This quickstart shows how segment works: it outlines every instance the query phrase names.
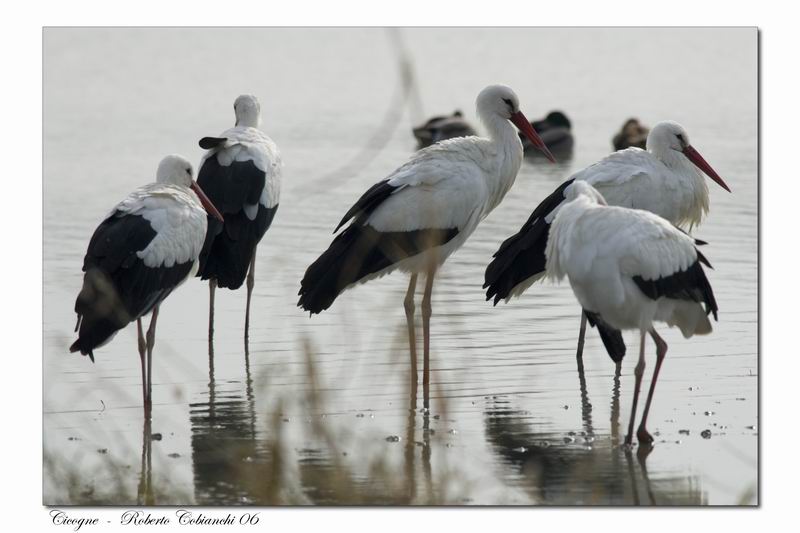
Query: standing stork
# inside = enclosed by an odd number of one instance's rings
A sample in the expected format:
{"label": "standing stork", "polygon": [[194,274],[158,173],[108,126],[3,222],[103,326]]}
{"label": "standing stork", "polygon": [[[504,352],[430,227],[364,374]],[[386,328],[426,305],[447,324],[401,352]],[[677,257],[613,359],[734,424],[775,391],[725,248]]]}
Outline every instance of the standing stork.
{"label": "standing stork", "polygon": [[[648,210],[687,230],[700,223],[709,208],[709,198],[707,184],[698,169],[730,193],[729,187],[691,144],[686,130],[676,122],[664,121],[654,127],[647,138],[647,150],[631,148],[613,153],[600,161],[576,173],[538,205],[518,233],[505,240],[486,269],[484,286],[487,300],[494,298],[494,306],[501,300],[509,301],[511,297],[520,295],[545,274],[545,249],[553,219],[565,201],[565,191],[572,182],[586,181],[601,193],[609,205]],[[616,363],[624,357],[626,348],[621,333],[600,324],[598,330],[609,355]],[[585,312],[581,314],[581,323],[576,357],[581,360],[587,320],[592,326],[597,325],[592,315]]]}
{"label": "standing stork", "polygon": [[255,266],[257,246],[271,224],[277,210],[279,201],[282,164],[278,149],[274,142],[260,130],[260,104],[254,95],[241,95],[235,100],[234,107],[236,121],[234,127],[225,131],[218,137],[204,137],[199,142],[200,147],[208,151],[203,156],[197,182],[226,217],[223,224],[209,218],[209,241],[204,248],[198,275],[204,280],[209,280],[210,301],[209,308],[209,342],[213,342],[214,324],[214,298],[216,286],[237,290],[247,278],[247,293],[244,338],[247,343],[249,336],[250,308],[255,276]]}
{"label": "standing stork", "polygon": [[379,277],[397,269],[412,274],[404,302],[408,329],[413,383],[417,378],[416,340],[414,325],[414,296],[418,274],[426,273],[426,282],[422,306],[424,347],[423,380],[426,392],[429,381],[430,318],[432,313],[431,298],[435,273],[449,255],[461,246],[484,218],[499,204],[514,182],[523,157],[522,146],[514,126],[518,128],[553,161],[552,156],[520,110],[518,96],[508,86],[492,85],[482,90],[476,100],[478,115],[488,130],[490,138],[464,137],[442,141],[415,153],[409,161],[366,191],[344,216],[335,231],[352,219],[352,223],[334,239],[330,246],[306,271],[301,283],[298,306],[314,314],[329,308],[340,293],[355,284]]}
{"label": "standing stork", "polygon": [[[135,320],[138,328],[138,346],[141,362],[143,402],[148,415],[151,407],[152,361],[156,324],[160,305],[171,292],[197,271],[201,249],[207,232],[207,214],[222,220],[221,215],[192,178],[192,165],[182,156],[168,155],[158,165],[156,181],[134,191],[108,214],[93,234],[83,263],[84,281],[75,305],[78,320],[75,330],[80,335],[70,348],[70,352],[80,352],[94,360],[93,351],[109,342],[126,325]],[[146,338],[143,333],[142,318],[152,311],[152,316]]]}
{"label": "standing stork", "polygon": [[549,279],[561,280],[566,276],[579,303],[596,321],[616,330],[637,329],[640,333],[640,354],[635,370],[635,385],[631,415],[626,444],[631,444],[640,387],[645,366],[644,351],[647,332],[656,344],[657,361],[637,436],[640,443],[649,444],[654,440],[645,427],[660,369],[667,351],[667,344],[654,329],[653,322],[659,321],[678,327],[685,338],[710,333],[712,328],[707,315],[712,313],[716,321],[718,308],[712,289],[701,265],[711,266],[695,246],[699,243],[664,219],[648,211],[607,205],[602,195],[586,181],[576,181],[564,190],[565,203],[553,220],[546,250],[546,274]]}

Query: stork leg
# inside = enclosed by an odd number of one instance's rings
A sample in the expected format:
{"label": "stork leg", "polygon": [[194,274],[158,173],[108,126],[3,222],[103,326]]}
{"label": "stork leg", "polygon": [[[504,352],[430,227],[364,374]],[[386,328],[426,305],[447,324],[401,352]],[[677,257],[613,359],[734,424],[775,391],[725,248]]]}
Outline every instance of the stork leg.
{"label": "stork leg", "polygon": [[215,291],[217,284],[216,279],[211,278],[213,279],[209,279],[209,324],[208,335],[210,345],[213,341],[214,331],[214,313]]}
{"label": "stork leg", "polygon": [[255,269],[256,254],[257,246],[253,251],[253,252],[247,277],[246,281],[247,289],[246,310],[245,325],[244,338],[246,344],[249,339],[250,308],[252,292],[254,287]]}
{"label": "stork leg", "polygon": [[147,389],[146,356],[146,345],[141,318],[137,319],[138,341],[138,349],[140,357],[142,378],[142,384],[143,404],[146,409],[147,401]]}
{"label": "stork leg", "polygon": [[147,393],[146,404],[148,411],[151,409],[152,403],[152,356],[155,340],[155,332],[158,314],[159,312],[159,306],[157,305],[153,308],[152,315],[146,338],[147,344]]}
{"label": "stork leg", "polygon": [[658,335],[654,329],[650,329],[650,334],[656,345],[656,352],[657,358],[655,367],[649,391],[641,421],[637,433],[637,437],[640,443],[647,444],[651,444],[654,440],[647,430],[646,425],[648,415],[661,366],[667,351],[667,343]]}
{"label": "stork leg", "polygon": [[435,264],[428,268],[426,279],[426,284],[422,302],[423,336],[424,353],[423,358],[423,379],[424,407],[428,408],[429,398],[430,370],[430,320],[432,313],[432,306],[431,301],[433,284],[436,271]]}
{"label": "stork leg", "polygon": [[586,314],[582,310],[581,315],[581,319],[577,349],[576,357],[580,365],[582,366],[582,357],[585,340],[585,336],[587,323],[587,318]]}
{"label": "stork leg", "polygon": [[411,369],[410,367],[411,377],[411,385],[415,391],[418,381],[417,359],[416,346],[416,340],[414,318],[415,307],[414,300],[418,273],[411,274],[408,289],[404,301],[405,314],[406,314],[409,342]]}
{"label": "stork leg", "polygon": [[631,445],[638,400],[642,378],[644,372],[645,366],[644,351],[645,347],[646,335],[646,331],[641,331],[640,339],[640,350],[639,359],[634,371],[635,375],[635,387],[628,431],[625,440],[625,445]]}

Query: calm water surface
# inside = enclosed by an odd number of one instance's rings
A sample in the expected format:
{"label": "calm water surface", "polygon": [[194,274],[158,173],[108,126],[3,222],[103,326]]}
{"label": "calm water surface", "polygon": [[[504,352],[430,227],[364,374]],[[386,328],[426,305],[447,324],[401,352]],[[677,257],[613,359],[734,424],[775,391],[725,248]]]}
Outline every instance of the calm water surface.
{"label": "calm water surface", "polygon": [[[44,503],[258,504],[757,504],[758,411],[756,30],[749,29],[525,29],[403,30],[401,34],[419,86],[419,101],[402,104],[395,35],[381,29],[249,29],[227,30],[47,29],[44,35]],[[619,449],[628,421],[637,335],[626,334],[630,354],[617,377],[595,333],[589,332],[583,380],[577,372],[574,351],[580,313],[568,286],[538,285],[518,300],[494,308],[482,298],[483,270],[501,241],[517,230],[540,200],[571,173],[609,153],[611,135],[631,115],[651,124],[667,117],[685,124],[695,145],[735,191],[730,195],[709,181],[712,213],[695,235],[711,243],[704,251],[716,268],[709,273],[721,310],[713,335],[686,340],[675,330],[661,329],[670,346],[649,421],[657,442],[650,454]],[[243,346],[244,292],[218,291],[214,353],[207,346],[207,284],[191,279],[162,305],[153,370],[154,417],[151,425],[143,422],[139,363],[134,328],[128,328],[96,353],[97,364],[66,351],[74,336],[74,299],[80,287],[82,258],[92,232],[107,211],[133,188],[152,180],[161,156],[175,151],[200,162],[196,140],[231,126],[233,98],[248,91],[262,98],[263,128],[278,144],[286,161],[281,207],[259,250],[249,352]],[[408,278],[396,274],[345,293],[328,312],[310,319],[295,307],[301,273],[329,243],[338,220],[363,190],[401,164],[415,148],[409,127],[425,116],[461,109],[475,122],[474,99],[480,88],[497,81],[514,86],[530,119],[559,107],[573,119],[576,147],[557,166],[526,159],[510,194],[441,270],[434,296],[431,409],[427,413],[409,384],[403,296]]]}

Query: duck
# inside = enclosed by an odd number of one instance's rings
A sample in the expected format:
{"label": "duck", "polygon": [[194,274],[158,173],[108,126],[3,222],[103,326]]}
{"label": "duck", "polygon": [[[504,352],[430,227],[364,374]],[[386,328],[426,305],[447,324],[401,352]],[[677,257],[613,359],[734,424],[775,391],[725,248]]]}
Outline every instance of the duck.
{"label": "duck", "polygon": [[418,149],[422,149],[440,141],[453,138],[472,136],[476,135],[476,131],[463,117],[463,113],[459,110],[455,110],[452,115],[443,115],[432,117],[423,124],[412,129],[413,134],[418,143]]}

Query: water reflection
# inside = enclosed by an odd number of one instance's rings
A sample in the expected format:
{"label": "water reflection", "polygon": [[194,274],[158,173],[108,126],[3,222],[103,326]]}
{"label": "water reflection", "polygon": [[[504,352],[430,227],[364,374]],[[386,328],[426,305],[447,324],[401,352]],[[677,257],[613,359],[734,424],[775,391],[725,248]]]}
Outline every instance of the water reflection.
{"label": "water reflection", "polygon": [[[407,284],[393,275],[375,282],[370,290],[351,290],[334,309],[311,319],[295,310],[298,275],[329,242],[331,230],[355,197],[408,156],[410,138],[393,132],[411,125],[404,115],[409,91],[401,85],[382,29],[242,29],[231,30],[59,29],[46,33],[44,224],[44,386],[45,501],[52,504],[109,504],[335,503],[460,504],[598,503],[757,502],[750,487],[757,487],[757,242],[756,117],[755,50],[740,29],[716,30],[714,41],[733,53],[716,56],[703,30],[617,30],[601,35],[586,29],[408,29],[407,49],[428,88],[447,87],[420,94],[428,110],[471,106],[483,72],[469,65],[501,64],[536,40],[565,47],[579,63],[569,67],[604,80],[601,59],[612,49],[626,50],[632,62],[651,59],[666,50],[685,59],[679,75],[698,90],[726,96],[698,101],[703,113],[666,93],[656,99],[601,89],[604,105],[596,106],[579,83],[558,88],[554,94],[528,93],[539,78],[565,76],[560,61],[523,73],[519,85],[534,105],[559,105],[574,114],[577,144],[571,158],[558,154],[558,165],[526,157],[513,190],[441,272],[447,279],[433,296],[438,313],[433,343],[432,394],[409,389],[404,375],[409,365],[399,301]],[[634,106],[646,121],[682,109],[689,121],[738,194],[712,197],[712,212],[697,234],[713,246],[714,282],[727,313],[710,337],[680,346],[653,414],[662,438],[648,457],[623,453],[619,376],[599,374],[589,356],[576,392],[574,353],[575,301],[571,291],[541,285],[533,296],[496,308],[484,303],[480,286],[485,265],[503,237],[513,233],[542,199],[569,175],[609,153],[609,136]],[[63,354],[72,334],[74,294],[87,237],[96,217],[147,174],[148,154],[161,154],[166,142],[178,151],[195,149],[194,132],[216,127],[199,110],[225,101],[243,85],[270,87],[265,112],[294,178],[285,182],[285,203],[304,207],[284,212],[258,261],[271,275],[253,289],[253,307],[259,312],[248,344],[242,352],[240,298],[217,298],[216,336],[206,361],[206,286],[191,280],[169,298],[169,333],[164,335],[154,392],[158,407],[151,432],[139,418],[139,367],[124,336],[105,347],[102,360],[89,368]],[[269,73],[239,67],[255,60],[248,52],[233,58],[208,44],[223,40],[246,52],[289,44],[293,54],[283,56],[287,76],[339,72],[342,66],[317,50],[324,41],[334,55],[378,70],[351,69],[346,76],[327,75],[332,85],[323,102],[314,84],[270,84]],[[156,66],[178,73],[198,90],[165,97],[161,84],[137,84],[137,96],[149,103],[133,118],[113,104],[131,90],[130,77],[147,80]],[[102,127],[110,119],[103,110],[119,111],[117,138],[126,138],[126,153],[113,149],[107,135],[76,145],[75,127]],[[174,57],[200,57],[253,78],[226,77],[225,86],[202,83],[202,70]],[[89,149],[100,166],[131,170],[110,183],[101,174],[87,175],[82,161]],[[309,129],[296,118],[307,102],[317,102],[323,128]],[[366,74],[374,89],[360,95],[358,113],[344,113]],[[433,49],[458,56],[457,69],[426,59]],[[85,96],[75,78],[113,89]],[[640,79],[636,69],[614,78],[614,87]],[[305,334],[319,349],[312,358],[298,339]],[[725,76],[695,76],[712,62]],[[589,336],[587,350],[603,353],[596,336]],[[109,68],[107,55],[119,56],[123,69]],[[365,136],[378,131],[375,143],[363,149]],[[328,173],[332,159],[348,163]],[[699,436],[706,428],[715,431],[710,441]],[[654,84],[669,84],[675,70]],[[140,135],[160,124],[159,135]],[[337,188],[323,187],[334,175]],[[398,349],[385,350],[396,337]],[[386,123],[375,122],[385,109]]]}
{"label": "water reflection", "polygon": [[141,463],[140,475],[137,493],[137,503],[140,505],[155,505],[155,497],[152,482],[152,443],[153,437],[150,417],[145,416],[143,424],[143,429]]}
{"label": "water reflection", "polygon": [[641,447],[637,449],[637,461],[634,465],[631,450],[620,446],[619,421],[620,371],[618,367],[613,380],[610,432],[593,427],[590,404],[584,373],[580,371],[582,431],[558,434],[535,429],[540,420],[535,414],[513,408],[511,400],[501,397],[488,400],[484,412],[484,427],[487,440],[505,468],[511,471],[508,475],[527,491],[534,501],[542,504],[577,505],[641,504],[640,490],[647,494],[647,504],[696,505],[705,503],[705,495],[696,476],[667,476],[653,483],[648,472],[646,460],[654,447]]}
{"label": "water reflection", "polygon": [[245,354],[245,391],[240,390],[239,382],[217,383],[215,379],[213,346],[209,344],[209,378],[207,392],[203,401],[190,404],[191,443],[195,498],[197,505],[225,505],[250,503],[263,497],[260,489],[254,492],[252,485],[260,476],[263,465],[270,464],[270,458],[263,439],[259,439],[256,428],[255,401],[249,363],[249,354]]}

